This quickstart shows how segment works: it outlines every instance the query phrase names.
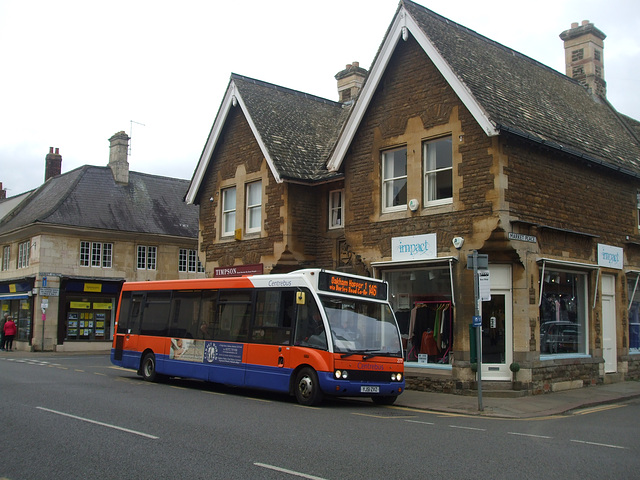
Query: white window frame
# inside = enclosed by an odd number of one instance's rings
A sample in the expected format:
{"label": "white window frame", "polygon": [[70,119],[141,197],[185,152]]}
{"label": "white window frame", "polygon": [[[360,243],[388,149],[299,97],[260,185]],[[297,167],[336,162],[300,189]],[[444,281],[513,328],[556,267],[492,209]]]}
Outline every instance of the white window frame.
{"label": "white window frame", "polygon": [[236,196],[236,186],[226,188],[222,189],[221,198],[221,236],[231,236],[235,235],[236,223],[236,205],[237,201]]}
{"label": "white window frame", "polygon": [[85,241],[80,241],[80,267],[90,267],[91,251],[91,242]]}
{"label": "white window frame", "polygon": [[155,246],[137,245],[137,258],[136,260],[137,270],[156,270],[157,262],[157,247]]}
{"label": "white window frame", "polygon": [[333,229],[344,228],[344,188],[339,190],[334,190],[329,192],[329,229]]}
{"label": "white window frame", "polygon": [[[245,217],[246,225],[246,233],[253,233],[260,232],[262,228],[262,180],[251,182],[246,184],[246,213]],[[251,191],[255,189],[259,189],[258,193]],[[254,197],[252,201],[252,196]]]}
{"label": "white window frame", "polygon": [[29,266],[30,254],[30,248],[31,242],[29,239],[28,241],[20,243],[18,247],[17,269],[26,268]]}
{"label": "white window frame", "polygon": [[[423,156],[424,188],[424,200],[423,205],[430,206],[452,203],[453,199],[453,156],[452,137],[448,136],[430,140],[424,141],[422,147]],[[437,183],[438,177],[449,172],[451,187],[451,196],[439,198],[435,198],[437,194]],[[449,164],[444,167],[438,164],[437,150],[438,146],[441,142],[447,142],[449,146]]]}
{"label": "white window frame", "polygon": [[92,242],[91,247],[91,267],[101,267],[102,263],[102,243],[98,242]]}
{"label": "white window frame", "polygon": [[[382,213],[407,210],[407,200],[405,197],[405,203],[401,204],[393,205],[393,202],[399,192],[404,188],[406,198],[407,194],[408,180],[407,173],[407,146],[384,151],[381,156],[382,178]],[[404,151],[405,160],[404,171],[404,175],[399,175],[395,172],[388,172],[387,166],[389,161],[395,160],[396,153]]]}
{"label": "white window frame", "polygon": [[3,247],[3,255],[2,266],[2,270],[5,271],[9,270],[10,266],[10,256],[11,246],[7,245]]}
{"label": "white window frame", "polygon": [[180,249],[179,252],[179,262],[178,271],[181,272],[187,272],[188,266],[188,254],[189,250],[187,249]]}
{"label": "white window frame", "polygon": [[112,268],[113,252],[113,244],[111,243],[104,243],[103,246],[102,263],[102,267],[105,268]]}

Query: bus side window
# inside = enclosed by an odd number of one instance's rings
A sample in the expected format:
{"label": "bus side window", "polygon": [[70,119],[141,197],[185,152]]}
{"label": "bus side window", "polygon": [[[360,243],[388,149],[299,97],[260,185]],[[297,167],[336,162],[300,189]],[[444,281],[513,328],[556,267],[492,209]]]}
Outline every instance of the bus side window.
{"label": "bus side window", "polygon": [[131,306],[128,325],[125,333],[138,334],[140,333],[140,323],[144,300],[144,293],[133,293],[131,301]]}
{"label": "bus side window", "polygon": [[313,347],[326,350],[328,347],[326,335],[319,309],[311,293],[306,291],[306,301],[305,305],[298,305],[296,322],[295,343],[296,345]]}
{"label": "bus side window", "polygon": [[202,296],[199,320],[199,327],[196,338],[210,340],[214,338],[214,332],[216,324],[215,320],[217,300],[217,291],[204,291]]}
{"label": "bus side window", "polygon": [[295,291],[291,290],[259,290],[256,295],[256,310],[254,322],[251,335],[251,341],[257,343],[286,345],[291,343],[291,334],[296,312]]}
{"label": "bus side window", "polygon": [[117,334],[126,334],[129,324],[129,317],[131,305],[131,292],[123,292],[122,294],[119,313],[117,329]]}
{"label": "bus side window", "polygon": [[171,309],[168,335],[175,338],[196,338],[201,291],[178,291],[174,293]]}
{"label": "bus side window", "polygon": [[234,342],[243,342],[248,340],[248,335],[249,323],[251,316],[251,301],[252,294],[248,291],[225,291],[220,293],[218,308],[216,331],[214,335],[214,340],[222,340]]}
{"label": "bus side window", "polygon": [[142,315],[142,319],[140,329],[140,333],[144,335],[159,336],[166,336],[168,332],[168,324],[171,296],[171,291],[166,291],[156,292],[147,292]]}

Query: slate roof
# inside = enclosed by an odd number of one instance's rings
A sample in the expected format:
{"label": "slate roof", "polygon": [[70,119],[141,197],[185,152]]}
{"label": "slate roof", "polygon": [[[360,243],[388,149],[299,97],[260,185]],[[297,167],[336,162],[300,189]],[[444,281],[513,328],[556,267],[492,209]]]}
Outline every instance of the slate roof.
{"label": "slate roof", "polygon": [[607,102],[591,94],[576,81],[532,59],[451,21],[409,0],[403,0],[402,4],[453,71],[469,90],[499,131],[513,133],[561,149],[634,175],[640,175],[640,141],[623,117]]}
{"label": "slate roof", "polygon": [[337,175],[327,171],[325,164],[350,109],[340,103],[232,73],[231,78],[246,107],[247,111],[268,151],[274,165],[281,177],[292,180],[311,181],[325,180]]}
{"label": "slate roof", "polygon": [[34,224],[52,225],[135,233],[197,238],[199,217],[198,207],[184,203],[183,198],[190,181],[133,172],[129,172],[129,183],[126,185],[115,183],[110,167],[84,166],[52,178],[31,193],[19,206],[0,221],[0,235]]}

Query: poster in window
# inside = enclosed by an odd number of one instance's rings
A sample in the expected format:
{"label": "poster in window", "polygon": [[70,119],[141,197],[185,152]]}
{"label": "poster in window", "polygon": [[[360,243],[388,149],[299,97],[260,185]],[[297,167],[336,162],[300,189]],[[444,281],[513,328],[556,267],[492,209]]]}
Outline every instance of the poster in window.
{"label": "poster in window", "polygon": [[68,330],[68,334],[67,332],[68,337],[76,337],[78,333],[77,328],[71,328],[69,329]]}
{"label": "poster in window", "polygon": [[77,320],[78,318],[78,313],[74,312],[72,312],[68,314],[68,320]]}

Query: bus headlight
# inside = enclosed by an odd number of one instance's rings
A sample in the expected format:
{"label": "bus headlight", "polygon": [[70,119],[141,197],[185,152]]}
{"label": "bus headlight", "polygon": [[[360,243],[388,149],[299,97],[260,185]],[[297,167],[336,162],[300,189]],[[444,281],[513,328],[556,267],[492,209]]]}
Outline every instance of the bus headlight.
{"label": "bus headlight", "polygon": [[392,373],[391,376],[391,380],[394,381],[398,381],[398,382],[402,380],[402,374],[400,373]]}
{"label": "bus headlight", "polygon": [[345,370],[336,370],[334,373],[336,379],[347,379],[348,377],[348,372]]}

